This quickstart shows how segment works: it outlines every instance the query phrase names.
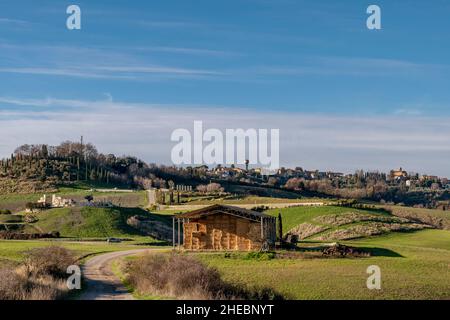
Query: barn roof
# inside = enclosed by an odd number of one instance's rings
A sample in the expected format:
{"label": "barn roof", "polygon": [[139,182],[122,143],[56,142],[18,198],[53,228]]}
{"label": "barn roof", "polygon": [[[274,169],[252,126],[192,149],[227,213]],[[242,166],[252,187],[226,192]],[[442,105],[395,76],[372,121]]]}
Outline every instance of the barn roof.
{"label": "barn roof", "polygon": [[256,221],[261,221],[262,218],[267,219],[276,219],[272,216],[255,211],[233,206],[218,204],[217,204],[182,214],[175,216],[178,218],[199,218],[205,216],[219,213],[223,213],[241,217],[245,219]]}

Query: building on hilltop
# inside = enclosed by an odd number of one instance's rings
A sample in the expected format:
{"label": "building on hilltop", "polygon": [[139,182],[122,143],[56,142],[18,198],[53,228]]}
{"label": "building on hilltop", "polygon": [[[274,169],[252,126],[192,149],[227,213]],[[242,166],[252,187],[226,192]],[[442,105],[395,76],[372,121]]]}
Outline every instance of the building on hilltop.
{"label": "building on hilltop", "polygon": [[50,202],[49,202],[46,194],[44,194],[36,203],[41,204],[48,207],[55,208],[67,207],[75,205],[75,201],[71,199],[68,199],[57,196],[53,194]]}
{"label": "building on hilltop", "polygon": [[75,204],[74,200],[70,199],[66,199],[61,197],[55,196],[57,195],[52,195],[52,198],[51,207],[57,208],[60,207],[69,207],[74,205]]}
{"label": "building on hilltop", "polygon": [[396,180],[394,179],[399,179],[406,178],[408,175],[409,174],[400,167],[399,170],[392,170],[390,171],[390,175],[391,179]]}

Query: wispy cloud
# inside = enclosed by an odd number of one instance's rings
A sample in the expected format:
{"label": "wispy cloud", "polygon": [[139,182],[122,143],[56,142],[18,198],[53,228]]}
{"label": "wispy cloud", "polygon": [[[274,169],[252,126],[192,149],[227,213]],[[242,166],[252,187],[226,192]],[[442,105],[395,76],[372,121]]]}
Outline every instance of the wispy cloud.
{"label": "wispy cloud", "polygon": [[138,51],[158,52],[178,54],[189,55],[215,56],[216,57],[240,56],[242,56],[245,54],[229,51],[219,50],[199,48],[178,47],[162,46],[151,46],[147,47],[132,47],[126,49]]}
{"label": "wispy cloud", "polygon": [[[277,63],[272,61],[263,65],[248,63],[242,65],[240,61],[235,60],[220,69],[212,69],[204,68],[203,62],[198,59],[189,59],[190,67],[169,65],[157,61],[168,61],[167,56],[155,54],[143,57],[142,52],[152,52],[217,57],[246,56],[239,53],[203,48],[160,46],[133,46],[124,48],[93,46],[41,45],[22,45],[6,43],[0,43],[0,59],[17,62],[5,65],[0,62],[0,72],[39,75],[75,77],[97,79],[114,79],[143,80],[150,75],[154,81],[155,77],[166,78],[189,77],[201,79],[215,79],[220,78],[229,81],[241,81],[246,80],[257,81],[263,78],[271,79],[275,76],[281,77],[333,76],[368,77],[416,77],[434,74],[448,74],[450,66],[446,65],[420,63],[404,60],[381,58],[325,56],[307,56],[294,59],[287,59],[290,64]],[[30,65],[30,55],[33,55],[32,65]],[[70,59],[72,66],[66,66]],[[233,67],[234,62],[239,67]]]}
{"label": "wispy cloud", "polygon": [[4,18],[0,18],[0,24],[9,24],[21,26],[26,26],[30,25],[30,22],[23,20],[16,19]]}
{"label": "wispy cloud", "polygon": [[137,73],[170,74],[193,75],[220,75],[225,73],[216,71],[195,69],[178,68],[174,67],[152,66],[104,66],[100,67],[94,67],[94,69],[102,71],[114,72],[125,73]]}
{"label": "wispy cloud", "polygon": [[425,64],[417,63],[401,60],[378,58],[346,57],[314,57],[304,59],[304,64],[300,65],[274,66],[266,66],[250,68],[253,72],[259,74],[274,75],[297,76],[317,75],[322,76],[400,76],[420,75],[428,72],[449,72],[450,66],[446,65]]}
{"label": "wispy cloud", "polygon": [[176,66],[153,62],[157,57],[143,57],[139,53],[143,50],[160,50],[164,52],[170,52],[210,55],[221,53],[217,51],[209,51],[205,49],[200,49],[165,47],[148,47],[114,48],[94,46],[83,47],[62,45],[20,45],[8,43],[0,43],[0,67],[0,73],[8,73],[65,77],[73,77],[91,79],[153,80],[163,79],[186,78],[190,77],[200,79],[207,77],[226,75],[223,71],[192,67]]}
{"label": "wispy cloud", "polygon": [[178,28],[197,27],[202,27],[202,25],[198,23],[183,21],[160,21],[140,20],[142,21],[137,21],[136,23],[141,26],[151,28]]}
{"label": "wispy cloud", "polygon": [[408,115],[417,116],[422,114],[422,112],[421,110],[413,109],[405,109],[401,108],[403,109],[398,109],[393,112],[397,115]]}
{"label": "wispy cloud", "polygon": [[104,66],[100,67],[92,66],[82,66],[84,67],[61,68],[56,67],[52,68],[17,67],[11,68],[0,68],[0,73],[9,73],[35,75],[73,77],[91,79],[102,79],[137,80],[145,80],[138,74],[148,74],[162,77],[167,76],[173,77],[176,76],[182,76],[186,77],[193,76],[216,76],[226,74],[217,71],[169,67],[157,66]]}
{"label": "wispy cloud", "polygon": [[14,73],[18,74],[39,75],[53,76],[76,77],[82,78],[103,79],[128,79],[130,80],[135,78],[128,76],[121,76],[109,74],[105,74],[95,73],[87,71],[83,71],[82,69],[54,68],[35,68],[19,67],[14,68],[0,68],[0,73]]}

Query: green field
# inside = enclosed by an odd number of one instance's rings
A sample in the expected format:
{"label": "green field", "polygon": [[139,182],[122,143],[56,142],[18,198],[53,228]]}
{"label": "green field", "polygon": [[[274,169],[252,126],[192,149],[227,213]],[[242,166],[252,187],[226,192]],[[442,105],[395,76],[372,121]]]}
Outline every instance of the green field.
{"label": "green field", "polygon": [[[226,280],[248,285],[270,286],[292,299],[450,299],[450,232],[441,230],[428,230],[411,233],[401,233],[342,243],[374,249],[380,255],[367,258],[300,259],[275,259],[266,261],[252,260],[240,258],[225,258],[223,254],[208,254],[202,253],[196,254],[203,261],[209,265],[217,268]],[[367,275],[366,270],[369,265],[377,265],[381,268],[382,290],[369,290],[366,286]]]}
{"label": "green field", "polygon": [[[450,232],[441,230],[427,230],[411,233],[397,234],[345,242],[345,244],[366,248],[377,249],[379,255],[368,258],[296,259],[277,258],[270,260],[247,259],[245,253],[238,253],[229,258],[225,257],[224,253],[191,253],[209,265],[218,268],[225,280],[250,286],[270,286],[291,299],[450,299]],[[54,244],[61,245],[76,252],[78,256],[136,248],[133,244],[107,244],[103,242],[31,241],[0,241],[0,263],[8,261],[20,262],[25,252],[30,249]],[[370,290],[366,288],[366,268],[371,265],[377,265],[381,268],[382,290]]]}
{"label": "green field", "polygon": [[[299,244],[300,252],[294,253],[283,251],[275,259],[259,259],[249,258],[247,253],[234,253],[230,255],[223,253],[187,253],[197,257],[209,266],[216,267],[227,281],[246,285],[271,287],[291,299],[450,299],[450,231],[432,229],[412,232],[388,232],[380,236],[340,241],[340,243],[356,247],[371,253],[372,257],[358,258],[325,258],[318,254],[309,256],[301,253],[306,247],[321,246],[325,243],[308,238]],[[135,206],[134,208],[103,208],[75,207],[49,210],[36,214],[39,220],[25,227],[25,232],[47,232],[58,231],[66,239],[21,241],[0,241],[0,265],[20,262],[28,249],[51,245],[60,245],[75,251],[79,257],[106,252],[131,249],[148,245],[161,245],[161,243],[131,227],[125,222],[133,215],[147,216],[170,225],[171,219],[166,215],[177,211],[162,211],[157,214],[149,212]],[[296,207],[270,210],[266,212],[276,217],[280,211],[282,215],[284,233],[303,223],[322,225],[319,218],[334,217],[343,217],[348,214],[367,215],[396,219],[388,212],[381,209],[357,209],[330,205],[318,207]],[[370,264],[381,267],[382,290],[370,290],[366,288],[367,268]],[[245,198],[232,200],[251,203],[269,200],[273,203],[299,201],[295,199],[291,200],[256,197],[243,197]],[[433,219],[446,219],[449,213],[422,209],[426,211],[414,210],[418,214],[425,214]],[[22,215],[0,215],[0,223],[21,223]],[[346,224],[336,226],[331,223],[328,231],[367,223],[359,221],[351,221]],[[118,244],[108,244],[104,241],[91,241],[114,237],[131,239]],[[31,195],[2,197],[1,201],[28,201]],[[146,199],[143,191],[131,194],[138,195]],[[79,194],[83,195],[87,190],[80,189]],[[70,241],[83,238],[90,241]],[[126,197],[131,195],[121,194],[115,196]],[[70,190],[61,189],[63,193]],[[95,197],[106,196],[95,194]]]}
{"label": "green field", "polygon": [[87,242],[68,241],[54,240],[55,241],[45,240],[0,240],[0,264],[10,261],[15,262],[19,262],[23,260],[25,254],[28,250],[54,245],[61,246],[74,251],[78,257],[83,257],[87,255],[114,251],[134,249],[143,247],[141,245],[137,246],[138,242],[124,242],[117,244],[109,244],[104,241],[93,242],[95,241]]}
{"label": "green field", "polygon": [[146,216],[151,214],[141,208],[116,208],[72,207],[70,208],[61,208],[48,210],[40,213],[37,216],[39,220],[35,223],[29,224],[25,227],[25,231],[30,233],[37,232],[48,233],[54,231],[58,231],[61,237],[72,238],[105,238],[109,237],[136,238],[144,237],[148,239],[151,239],[141,232],[134,228],[129,226],[126,221],[130,217],[135,215]]}
{"label": "green field", "polygon": [[327,202],[328,200],[317,198],[293,198],[295,199],[287,198],[264,197],[260,196],[244,196],[246,197],[232,198],[228,198],[204,199],[200,197],[197,199],[193,199],[187,203],[193,205],[209,205],[218,203],[223,204],[233,205],[246,204],[253,204],[257,205],[266,204],[291,203],[314,202]]}
{"label": "green field", "polygon": [[189,210],[171,209],[162,209],[160,210],[156,210],[151,212],[154,213],[158,215],[165,216],[170,216],[187,212],[192,211],[193,211],[193,209]]}
{"label": "green field", "polygon": [[20,215],[11,215],[7,214],[9,215],[0,215],[0,223],[21,223],[23,219],[24,218]]}
{"label": "green field", "polygon": [[[142,233],[126,224],[127,217],[138,214],[148,214],[143,209],[119,208],[64,208],[49,210],[39,214],[39,221],[35,223],[26,225],[24,231],[32,233],[37,232],[44,232],[59,231],[63,238],[57,239],[31,240],[0,240],[0,265],[12,261],[19,262],[23,257],[25,251],[35,248],[52,245],[62,246],[75,251],[79,257],[88,254],[100,253],[112,251],[133,249],[140,248],[144,245],[160,245],[165,243]],[[121,243],[107,244],[105,238],[114,237],[127,239]]]}

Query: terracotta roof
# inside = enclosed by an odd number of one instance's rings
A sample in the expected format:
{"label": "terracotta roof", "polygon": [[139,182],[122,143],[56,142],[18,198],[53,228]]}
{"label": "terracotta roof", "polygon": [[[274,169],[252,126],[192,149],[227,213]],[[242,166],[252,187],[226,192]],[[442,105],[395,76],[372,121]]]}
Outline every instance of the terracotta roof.
{"label": "terracotta roof", "polygon": [[262,213],[255,211],[233,206],[218,204],[216,204],[211,206],[189,212],[182,214],[177,215],[176,218],[199,218],[203,216],[220,213],[223,213],[238,216],[250,220],[257,221],[261,221],[261,218],[275,219],[275,217]]}

